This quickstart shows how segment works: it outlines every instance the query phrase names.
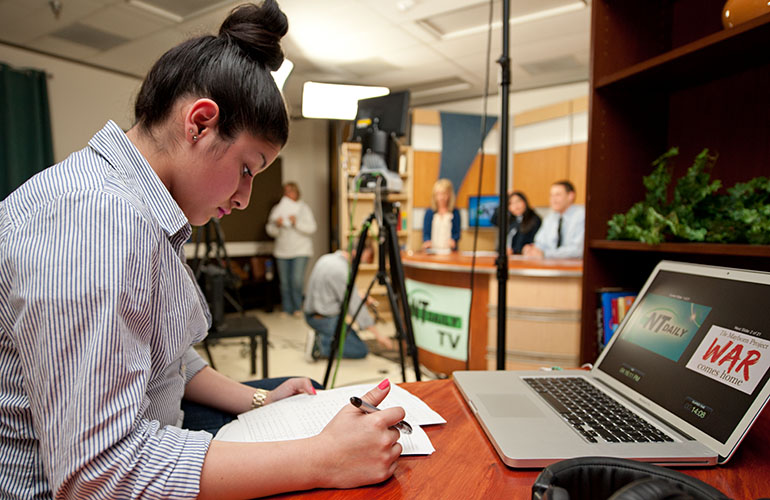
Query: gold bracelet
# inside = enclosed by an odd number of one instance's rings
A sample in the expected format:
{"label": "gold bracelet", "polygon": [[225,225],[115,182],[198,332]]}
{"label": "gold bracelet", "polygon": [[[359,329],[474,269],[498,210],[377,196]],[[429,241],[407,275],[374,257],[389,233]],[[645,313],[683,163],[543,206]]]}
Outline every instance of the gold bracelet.
{"label": "gold bracelet", "polygon": [[252,408],[255,409],[264,406],[267,396],[270,391],[263,389],[258,388],[255,391],[252,398]]}

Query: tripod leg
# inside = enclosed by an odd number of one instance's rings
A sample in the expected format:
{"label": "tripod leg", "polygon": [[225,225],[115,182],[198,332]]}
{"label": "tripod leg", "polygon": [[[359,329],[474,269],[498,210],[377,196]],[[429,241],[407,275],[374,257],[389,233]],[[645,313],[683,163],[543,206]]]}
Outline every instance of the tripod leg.
{"label": "tripod leg", "polygon": [[[390,271],[391,276],[394,283],[395,295],[400,299],[401,310],[403,313],[403,324],[400,324],[401,318],[399,315],[399,327],[405,332],[404,339],[407,345],[407,352],[411,355],[414,368],[416,381],[421,381],[420,367],[418,357],[418,351],[415,342],[412,324],[412,319],[405,286],[403,267],[400,257],[400,251],[398,247],[398,238],[396,228],[396,217],[392,210],[383,217],[383,220],[387,230],[386,237],[388,244]],[[393,306],[394,320],[396,320],[398,308]],[[403,358],[402,360],[402,370],[403,368]]]}
{"label": "tripod leg", "polygon": [[327,389],[333,363],[334,365],[335,355],[340,348],[340,343],[343,326],[345,325],[347,308],[349,303],[350,297],[353,292],[356,277],[360,263],[368,231],[375,214],[371,214],[363,224],[359,237],[356,254],[353,260],[352,267],[347,285],[345,297],[339,313],[334,336],[331,344],[331,348],[326,371],[324,377],[323,386]]}
{"label": "tripod leg", "polygon": [[401,315],[399,311],[399,307],[391,281],[387,276],[383,276],[381,281],[383,281],[386,287],[394,322],[397,332],[397,339],[398,343],[402,380],[406,382],[406,378],[405,361],[403,343],[406,339],[402,325]]}

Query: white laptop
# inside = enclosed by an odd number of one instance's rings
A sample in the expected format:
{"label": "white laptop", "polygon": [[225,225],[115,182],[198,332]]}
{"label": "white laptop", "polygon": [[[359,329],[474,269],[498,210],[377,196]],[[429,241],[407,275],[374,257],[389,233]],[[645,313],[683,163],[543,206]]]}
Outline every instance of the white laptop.
{"label": "white laptop", "polygon": [[[706,466],[724,463],[730,458],[769,399],[770,392],[770,273],[663,261],[656,266],[615,334],[591,370],[548,371],[455,371],[454,381],[505,464],[512,467],[542,467],[563,459],[584,456],[607,456],[629,458],[669,466]],[[518,331],[515,335],[538,335],[538,331]],[[623,406],[642,417],[634,417]]]}

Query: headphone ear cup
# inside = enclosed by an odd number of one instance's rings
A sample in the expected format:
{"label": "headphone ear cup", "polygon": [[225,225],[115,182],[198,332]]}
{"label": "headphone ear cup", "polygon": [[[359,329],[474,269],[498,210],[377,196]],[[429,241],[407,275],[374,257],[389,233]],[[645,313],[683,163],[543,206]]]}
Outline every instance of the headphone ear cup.
{"label": "headphone ear cup", "polygon": [[[726,496],[715,488],[695,478],[678,471],[638,461],[608,457],[581,457],[559,461],[545,467],[532,485],[532,500],[552,499],[587,500],[607,499],[611,497],[615,500],[672,500],[676,499],[707,500],[729,500]],[[613,497],[628,485],[650,479],[664,482],[655,489],[642,489],[635,495]],[[678,496],[666,496],[670,484],[676,488],[673,493]],[[567,496],[554,496],[557,488],[563,491]]]}
{"label": "headphone ear cup", "polygon": [[565,489],[557,486],[551,486],[543,492],[543,496],[539,500],[570,500],[570,496],[569,492]]}
{"label": "headphone ear cup", "polygon": [[666,480],[652,477],[649,477],[631,482],[617,491],[606,500],[695,500],[692,496],[684,491],[676,484]]}

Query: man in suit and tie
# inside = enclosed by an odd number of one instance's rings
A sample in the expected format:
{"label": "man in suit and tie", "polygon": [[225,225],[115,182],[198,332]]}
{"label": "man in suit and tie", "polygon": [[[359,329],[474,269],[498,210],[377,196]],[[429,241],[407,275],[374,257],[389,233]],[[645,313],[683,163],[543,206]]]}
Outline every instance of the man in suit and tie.
{"label": "man in suit and tie", "polygon": [[585,211],[584,206],[574,204],[576,194],[573,184],[565,179],[554,183],[550,189],[550,206],[552,210],[546,217],[536,235],[533,243],[525,246],[522,251],[522,255],[540,258],[582,258],[583,252],[585,225]]}

